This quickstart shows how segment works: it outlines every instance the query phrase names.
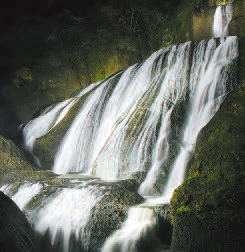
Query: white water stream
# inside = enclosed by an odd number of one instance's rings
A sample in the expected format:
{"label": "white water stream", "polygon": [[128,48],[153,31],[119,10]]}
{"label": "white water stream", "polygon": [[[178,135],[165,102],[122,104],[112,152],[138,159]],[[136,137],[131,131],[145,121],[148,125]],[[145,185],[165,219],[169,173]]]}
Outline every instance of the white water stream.
{"label": "white water stream", "polygon": [[137,251],[136,244],[137,246],[137,242],[140,238],[143,239],[150,239],[150,237],[156,237],[156,233],[157,217],[152,208],[149,208],[138,206],[129,209],[128,217],[125,223],[123,223],[121,228],[115,232],[112,236],[108,238],[107,242],[103,245],[102,251],[106,252],[110,251],[111,252],[120,252]]}
{"label": "white water stream", "polygon": [[228,30],[230,21],[231,22],[233,14],[233,10],[232,3],[229,4],[225,6],[218,6],[216,9],[215,16],[214,14],[213,31],[213,36],[216,37],[224,37],[228,36]]}
{"label": "white water stream", "polygon": [[[137,244],[139,233],[143,233],[155,228],[155,216],[152,207],[155,205],[162,205],[170,202],[173,192],[184,180],[186,173],[187,164],[194,150],[197,138],[200,131],[210,120],[218,109],[227,93],[226,84],[228,76],[228,66],[234,59],[238,57],[238,42],[236,37],[229,37],[226,39],[222,39],[221,44],[217,47],[214,39],[209,40],[207,44],[203,41],[200,42],[194,52],[192,65],[191,69],[189,86],[190,94],[189,111],[183,131],[180,151],[174,163],[163,194],[161,197],[150,197],[142,207],[138,206],[129,209],[128,219],[122,226],[120,230],[116,231],[106,242],[103,248],[102,252],[112,252],[116,251],[121,252],[134,251],[133,247]],[[151,220],[149,225],[144,225],[145,221],[144,215],[148,210],[152,213],[148,216]],[[136,224],[142,222],[142,225]],[[145,208],[149,205],[149,209]],[[133,221],[135,217],[137,221]]]}
{"label": "white water stream", "polygon": [[88,249],[90,238],[90,233],[85,230],[86,225],[89,220],[92,208],[99,202],[102,197],[102,191],[100,191],[94,187],[87,188],[75,188],[73,189],[69,188],[60,190],[48,200],[46,205],[37,212],[36,219],[34,226],[34,229],[44,235],[48,229],[50,231],[51,239],[51,244],[54,245],[60,237],[57,236],[61,235],[63,243],[62,251],[71,251],[69,247],[70,243],[71,235],[75,236],[76,240],[81,242],[82,247],[86,250]]}
{"label": "white water stream", "polygon": [[[31,152],[35,159],[36,163],[40,166],[40,162],[37,156],[35,156],[33,152],[34,144],[37,138],[39,138],[47,134],[57,125],[58,125],[67,114],[72,106],[74,106],[79,99],[81,97],[85,95],[95,88],[100,83],[93,83],[79,93],[78,95],[63,102],[53,105],[50,106],[43,111],[40,116],[32,120],[25,125],[22,131],[23,135],[24,143],[24,147],[30,152]],[[23,128],[23,125],[19,126]]]}
{"label": "white water stream", "polygon": [[[90,218],[92,208],[103,198],[103,189],[92,186],[85,187],[83,186],[77,186],[73,188],[67,188],[59,189],[50,194],[48,186],[40,183],[23,183],[18,188],[16,192],[11,193],[12,185],[6,185],[0,188],[6,195],[10,196],[15,203],[26,213],[28,219],[34,230],[44,236],[48,231],[50,234],[50,241],[53,246],[61,242],[60,251],[72,251],[71,242],[72,235],[75,237],[76,241],[80,243],[84,250],[88,250],[90,235],[89,228],[85,230],[87,224]],[[29,209],[27,204],[35,202],[36,198],[34,197],[40,197],[40,203],[33,208]],[[48,197],[42,196],[46,193]]]}

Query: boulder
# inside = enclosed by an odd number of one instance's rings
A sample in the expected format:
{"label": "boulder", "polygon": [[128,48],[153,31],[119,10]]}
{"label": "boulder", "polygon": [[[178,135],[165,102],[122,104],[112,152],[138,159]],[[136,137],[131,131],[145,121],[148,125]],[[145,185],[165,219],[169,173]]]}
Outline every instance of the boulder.
{"label": "boulder", "polygon": [[0,252],[32,252],[37,251],[35,246],[34,239],[34,233],[24,214],[20,210],[15,203],[2,192],[0,190]]}
{"label": "boulder", "polygon": [[105,241],[115,230],[119,229],[122,223],[126,220],[129,207],[135,205],[142,203],[145,200],[135,191],[127,190],[129,184],[125,180],[126,186],[124,188],[123,184],[115,182],[110,185],[106,190],[102,199],[94,208],[90,221],[88,225],[91,233],[89,247],[90,251],[99,251]]}
{"label": "boulder", "polygon": [[28,181],[32,181],[32,182],[46,179],[55,176],[51,172],[47,171],[40,171],[35,167],[29,163],[23,151],[12,141],[7,139],[0,135],[0,161],[1,159],[0,166],[0,186],[7,184],[18,182]]}

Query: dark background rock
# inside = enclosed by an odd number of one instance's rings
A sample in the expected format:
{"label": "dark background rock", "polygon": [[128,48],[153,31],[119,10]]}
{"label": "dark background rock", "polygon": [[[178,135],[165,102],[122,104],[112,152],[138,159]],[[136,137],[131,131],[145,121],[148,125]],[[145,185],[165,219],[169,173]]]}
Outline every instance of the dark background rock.
{"label": "dark background rock", "polygon": [[157,230],[157,234],[163,247],[163,249],[169,249],[171,244],[172,238],[172,222],[171,218],[172,218],[170,211],[170,205],[168,204],[160,206],[156,206],[155,205],[154,210],[158,217]]}
{"label": "dark background rock", "polygon": [[[202,252],[206,251],[213,252],[222,251],[227,252],[232,251],[236,252],[240,252],[244,251],[244,235],[240,235],[244,232],[244,226],[238,223],[232,224],[224,219],[220,220],[215,226],[211,227],[207,224],[208,220],[201,222],[193,217],[182,216],[178,215],[175,220],[174,224],[172,242],[171,247],[171,251],[176,252]],[[210,213],[210,221],[214,221],[213,217]],[[220,215],[220,213],[218,212],[215,214]]]}
{"label": "dark background rock", "polygon": [[33,237],[34,237],[34,233],[29,224],[24,214],[20,210],[15,203],[4,194],[0,190],[0,252],[32,252],[37,251],[35,247]]}

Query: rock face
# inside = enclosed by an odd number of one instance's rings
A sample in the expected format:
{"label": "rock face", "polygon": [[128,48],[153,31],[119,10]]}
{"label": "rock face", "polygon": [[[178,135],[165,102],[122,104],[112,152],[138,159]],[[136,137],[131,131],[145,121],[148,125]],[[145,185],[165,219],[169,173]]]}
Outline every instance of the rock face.
{"label": "rock face", "polygon": [[24,154],[21,149],[19,149],[13,141],[7,139],[0,135],[0,186],[5,184],[17,182],[21,182],[26,180],[33,181],[44,180],[54,176],[53,174],[47,171],[39,171],[27,161]]}
{"label": "rock face", "polygon": [[154,210],[157,216],[158,221],[157,224],[157,235],[161,244],[162,248],[160,251],[165,250],[163,249],[169,250],[172,238],[172,233],[173,229],[171,221],[171,216],[169,203],[165,205],[160,206],[156,206],[155,205]]}
{"label": "rock face", "polygon": [[15,203],[4,194],[0,190],[0,252],[32,252],[37,251],[35,247],[33,237],[34,233],[29,224],[24,214],[20,210]]}
{"label": "rock face", "polygon": [[244,128],[245,106],[245,91],[244,87],[245,83],[244,67],[245,45],[244,40],[240,40],[240,60],[239,79],[238,84],[234,91],[230,93],[215,116],[203,130],[200,134],[192,163],[189,172],[188,180],[175,190],[171,203],[171,210],[173,217],[173,234],[171,248],[173,252],[182,251],[244,251],[245,247],[244,240],[244,234],[245,220],[244,216],[245,182],[245,175],[243,166],[244,162]]}
{"label": "rock face", "polygon": [[[89,247],[91,251],[99,251],[105,241],[115,230],[119,229],[121,225],[126,219],[127,215],[127,211],[130,206],[136,205],[141,203],[145,200],[136,192],[134,185],[135,181],[129,181],[125,180],[124,182],[115,183],[107,184],[108,188],[103,198],[95,207],[93,211],[89,225],[90,230],[91,234]],[[130,190],[133,189],[133,191]]]}

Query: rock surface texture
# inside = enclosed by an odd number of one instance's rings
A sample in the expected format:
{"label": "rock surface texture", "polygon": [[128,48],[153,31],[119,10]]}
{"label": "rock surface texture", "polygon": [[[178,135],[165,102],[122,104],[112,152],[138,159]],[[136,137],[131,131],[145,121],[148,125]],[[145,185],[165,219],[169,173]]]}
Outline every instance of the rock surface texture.
{"label": "rock surface texture", "polygon": [[15,203],[4,194],[0,190],[0,252],[32,252],[37,251],[35,247],[33,237],[34,237],[34,233],[29,224],[24,214],[20,210]]}
{"label": "rock surface texture", "polygon": [[0,135],[0,186],[6,184],[18,182],[28,181],[32,181],[32,182],[46,179],[55,176],[50,172],[42,171],[38,171],[35,167],[28,162],[22,150],[12,141],[7,139]]}

